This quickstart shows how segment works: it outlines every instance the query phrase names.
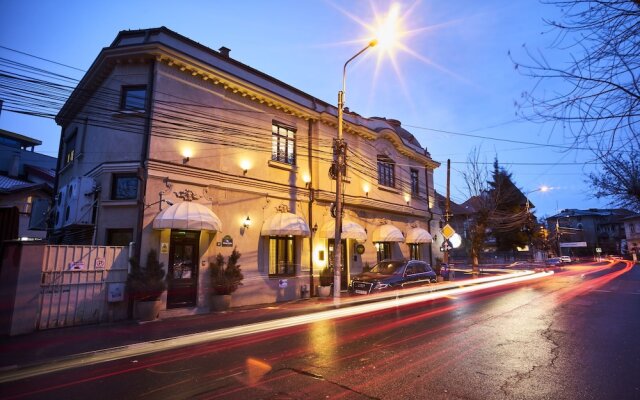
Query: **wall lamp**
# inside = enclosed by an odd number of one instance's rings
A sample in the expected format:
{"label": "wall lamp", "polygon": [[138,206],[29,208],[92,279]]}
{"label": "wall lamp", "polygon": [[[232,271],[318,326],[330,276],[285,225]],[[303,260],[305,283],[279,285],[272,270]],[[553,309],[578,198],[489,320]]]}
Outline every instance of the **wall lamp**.
{"label": "wall lamp", "polygon": [[243,226],[245,229],[249,229],[250,225],[251,225],[251,221],[249,216],[247,216],[245,220],[243,222]]}
{"label": "wall lamp", "polygon": [[184,149],[182,152],[183,160],[182,159],[183,164],[185,164],[189,162],[190,158],[193,154],[192,150],[188,149]]}
{"label": "wall lamp", "polygon": [[315,223],[312,229],[312,230],[315,235],[316,231],[317,233],[318,227],[317,223]]}

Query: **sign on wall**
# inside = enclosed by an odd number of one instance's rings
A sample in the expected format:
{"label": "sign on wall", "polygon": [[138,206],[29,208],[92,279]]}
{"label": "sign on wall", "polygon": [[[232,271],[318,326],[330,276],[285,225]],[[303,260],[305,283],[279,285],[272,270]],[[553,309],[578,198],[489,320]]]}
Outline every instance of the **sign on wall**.
{"label": "sign on wall", "polygon": [[230,235],[226,235],[222,238],[221,245],[223,247],[233,247],[233,240],[231,236]]}

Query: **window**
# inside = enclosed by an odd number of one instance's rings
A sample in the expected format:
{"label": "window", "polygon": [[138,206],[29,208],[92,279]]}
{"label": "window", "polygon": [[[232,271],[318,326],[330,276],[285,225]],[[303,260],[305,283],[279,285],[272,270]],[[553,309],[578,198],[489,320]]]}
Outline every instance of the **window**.
{"label": "window", "polygon": [[73,162],[76,156],[76,147],[77,127],[66,140],[64,145],[65,151],[65,155],[64,164],[65,166]]}
{"label": "window", "polygon": [[269,250],[269,276],[295,276],[295,241],[294,237],[270,237]]}
{"label": "window", "polygon": [[375,243],[375,246],[377,254],[377,260],[378,262],[386,259],[390,259],[391,257],[391,244],[388,242],[378,242],[380,243]]}
{"label": "window", "polygon": [[422,259],[422,255],[421,248],[420,244],[412,243],[413,244],[409,244],[410,259],[414,260],[418,260]]}
{"label": "window", "polygon": [[146,110],[146,93],[147,91],[146,86],[142,85],[143,86],[126,86],[122,87],[121,99],[120,108],[123,110]]}
{"label": "window", "polygon": [[272,160],[293,165],[295,165],[295,135],[296,131],[292,128],[279,125],[280,124],[273,123],[272,128]]}
{"label": "window", "polygon": [[378,156],[378,184],[389,187],[395,187],[395,163],[389,157],[383,156]]}
{"label": "window", "polygon": [[133,229],[107,229],[106,240],[106,246],[128,246],[133,240]]}
{"label": "window", "polygon": [[111,195],[111,200],[136,200],[138,196],[137,197],[138,187],[138,180],[136,174],[127,174],[117,175],[117,174],[113,176]]}
{"label": "window", "polygon": [[410,170],[411,178],[411,193],[412,197],[419,197],[419,175],[418,170],[412,169]]}

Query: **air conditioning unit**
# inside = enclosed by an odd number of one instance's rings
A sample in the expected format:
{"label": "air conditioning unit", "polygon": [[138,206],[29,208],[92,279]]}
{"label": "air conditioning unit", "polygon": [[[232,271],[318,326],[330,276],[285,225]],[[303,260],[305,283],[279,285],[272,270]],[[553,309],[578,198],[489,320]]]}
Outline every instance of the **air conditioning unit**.
{"label": "air conditioning unit", "polygon": [[95,182],[93,178],[87,177],[76,177],[66,186],[65,203],[66,201],[63,226],[78,225],[93,225],[93,213]]}
{"label": "air conditioning unit", "polygon": [[54,215],[53,216],[53,220],[54,230],[60,230],[63,226],[66,207],[66,193],[67,189],[66,185],[59,188],[58,192],[55,197],[55,202],[53,208]]}

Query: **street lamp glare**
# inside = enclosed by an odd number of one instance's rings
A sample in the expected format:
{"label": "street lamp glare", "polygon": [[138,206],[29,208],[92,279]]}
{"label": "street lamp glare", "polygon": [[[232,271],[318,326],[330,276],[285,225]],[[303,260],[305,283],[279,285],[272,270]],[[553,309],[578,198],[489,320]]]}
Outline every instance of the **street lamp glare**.
{"label": "street lamp glare", "polygon": [[401,29],[400,28],[400,7],[397,3],[392,5],[386,17],[375,29],[375,42],[384,50],[389,50],[395,47],[397,42],[399,42]]}

